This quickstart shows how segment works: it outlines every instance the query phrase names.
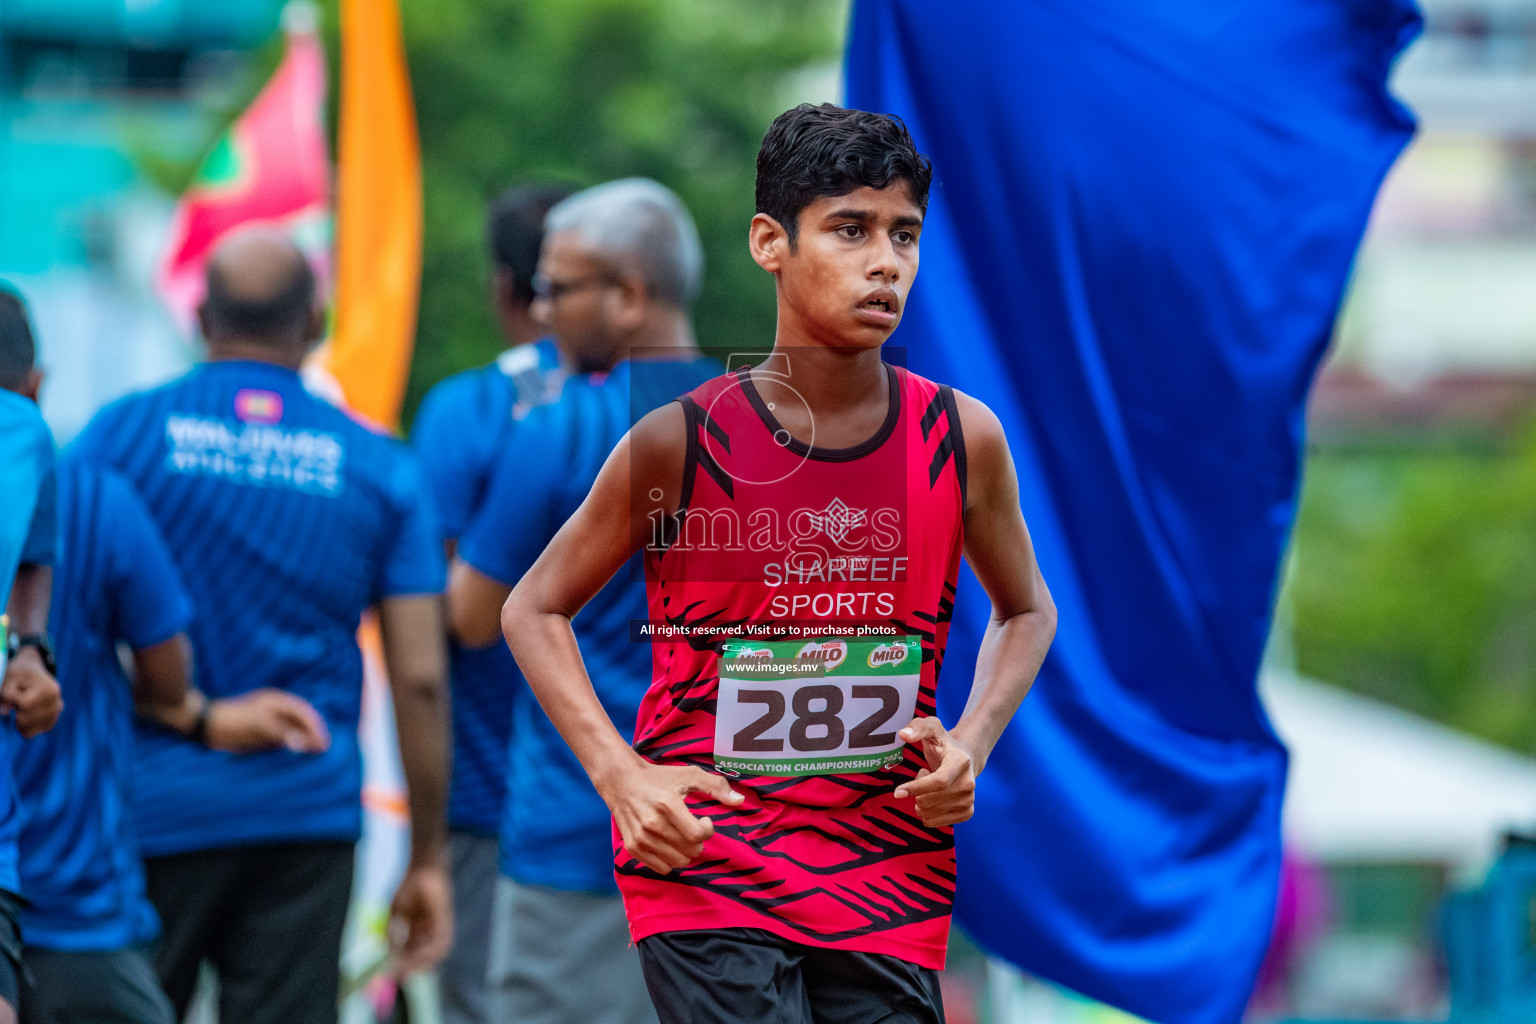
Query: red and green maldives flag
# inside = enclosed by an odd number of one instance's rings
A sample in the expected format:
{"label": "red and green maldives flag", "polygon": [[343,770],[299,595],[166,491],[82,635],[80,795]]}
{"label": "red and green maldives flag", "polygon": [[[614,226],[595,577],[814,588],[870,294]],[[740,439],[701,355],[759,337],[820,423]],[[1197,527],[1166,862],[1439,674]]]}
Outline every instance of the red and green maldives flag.
{"label": "red and green maldives flag", "polygon": [[285,58],[253,103],[234,123],[205,160],[178,205],[158,278],[159,290],[180,326],[190,333],[205,290],[204,263],[221,237],[236,228],[258,222],[284,226],[310,257],[324,279],[328,279],[330,258],[329,167],[323,115],[326,85],[325,59],[312,17],[288,19]]}

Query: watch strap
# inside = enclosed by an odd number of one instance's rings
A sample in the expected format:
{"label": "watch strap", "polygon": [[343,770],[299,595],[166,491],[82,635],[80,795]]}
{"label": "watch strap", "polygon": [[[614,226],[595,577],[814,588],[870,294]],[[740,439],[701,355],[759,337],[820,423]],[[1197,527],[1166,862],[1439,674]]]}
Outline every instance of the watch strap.
{"label": "watch strap", "polygon": [[45,668],[52,675],[57,675],[57,667],[51,642],[49,636],[45,633],[30,633],[28,634],[12,634],[8,641],[8,653],[13,657],[21,648],[30,646],[38,651]]}

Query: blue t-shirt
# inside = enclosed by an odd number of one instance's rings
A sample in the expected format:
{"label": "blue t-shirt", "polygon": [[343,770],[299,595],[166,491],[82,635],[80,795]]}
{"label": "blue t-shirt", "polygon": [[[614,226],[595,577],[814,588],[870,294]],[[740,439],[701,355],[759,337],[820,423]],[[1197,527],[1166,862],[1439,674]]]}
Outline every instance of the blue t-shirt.
{"label": "blue t-shirt", "polygon": [[[429,391],[413,423],[411,440],[432,493],[444,540],[457,540],[482,502],[497,452],[527,412],[557,397],[564,375],[554,341],[546,339],[507,350],[494,363],[446,378]],[[468,649],[449,643],[453,739],[453,761],[447,820],[453,829],[494,836],[498,827],[505,787],[507,749],[511,727],[512,695],[521,677],[506,645],[498,642],[483,649]]]}
{"label": "blue t-shirt", "polygon": [[[636,420],[722,372],[718,363],[702,358],[690,361],[639,361],[621,364],[605,377],[576,378],[568,382],[558,401],[529,413],[501,453],[482,509],[464,533],[459,550],[465,561],[492,578],[515,584],[586,496],[610,452]],[[519,882],[575,892],[615,892],[610,815],[579,763],[521,680],[514,695],[507,793],[499,832],[501,872]],[[630,621],[647,617],[643,576],[637,556],[581,610],[572,623],[584,661],[602,704],[622,736],[633,736],[640,703],[652,679],[650,645],[631,641]]]}
{"label": "blue t-shirt", "polygon": [[[6,608],[18,566],[23,562],[53,565],[56,534],[52,437],[33,402],[11,392],[0,390],[0,612]],[[12,717],[0,719],[0,888],[14,892],[18,890],[17,841],[20,825],[12,773],[16,754],[21,742]]]}
{"label": "blue t-shirt", "polygon": [[75,444],[82,456],[121,471],[139,494],[164,537],[195,608],[191,632],[197,685],[215,699],[268,686],[293,691],[313,704],[329,725],[332,745],[321,755],[276,751],[240,755],[214,751],[149,726],[138,729],[134,811],[144,852],[150,856],[291,840],[355,840],[361,833],[361,764],[358,733],[363,663],[354,637],[363,611],[385,596],[439,593],[445,581],[441,541],[418,465],[404,445],[370,431],[305,390],[296,372],[268,363],[232,360],[203,364],[169,385],[121,399],[98,413]]}
{"label": "blue t-shirt", "polygon": [[60,547],[54,575],[49,629],[55,644],[64,710],[53,729],[22,744],[15,771],[24,820],[19,846],[21,893],[30,901],[21,918],[27,944],[62,951],[108,951],[153,939],[159,924],[146,896],[142,867],[132,819],[127,810],[133,772],[134,707],[131,687],[116,653],[119,640],[137,651],[163,642],[188,628],[193,611],[159,532],[127,482],[113,472],[66,457],[58,471]]}
{"label": "blue t-shirt", "polygon": [[54,447],[52,437],[34,402],[8,391],[0,390],[0,494],[6,499],[0,505],[0,612],[5,608],[19,563],[53,565],[56,541],[57,521],[54,474]]}

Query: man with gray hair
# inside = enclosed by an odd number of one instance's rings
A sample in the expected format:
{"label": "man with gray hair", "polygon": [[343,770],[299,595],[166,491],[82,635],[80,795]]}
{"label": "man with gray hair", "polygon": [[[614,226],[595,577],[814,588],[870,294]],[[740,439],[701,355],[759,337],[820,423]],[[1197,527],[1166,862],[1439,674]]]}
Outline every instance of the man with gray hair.
{"label": "man with gray hair", "polygon": [[627,178],[592,187],[553,206],[545,220],[546,236],[535,281],[534,315],[546,318],[572,368],[585,373],[604,371],[629,355],[631,348],[694,349],[694,338],[687,310],[699,292],[703,266],[702,247],[691,216],[675,194],[651,179]]}
{"label": "man with gray hair", "polygon": [[[449,586],[449,629],[467,646],[501,643],[501,607],[508,593],[586,494],[610,451],[636,419],[719,373],[719,365],[698,355],[687,307],[698,294],[703,259],[696,229],[678,197],[654,181],[628,178],[581,192],[550,209],[537,277],[535,314],[549,324],[575,375],[556,401],[530,412],[501,451],[481,508],[461,536]],[[489,981],[493,1019],[521,1024],[645,1024],[655,1020],[614,880],[610,814],[580,766],[527,689],[520,685],[514,699],[506,802],[500,832],[500,884]],[[631,642],[630,622],[647,616],[641,576],[625,573],[585,605],[575,627],[594,684],[617,729],[631,734],[652,673],[649,644]]]}

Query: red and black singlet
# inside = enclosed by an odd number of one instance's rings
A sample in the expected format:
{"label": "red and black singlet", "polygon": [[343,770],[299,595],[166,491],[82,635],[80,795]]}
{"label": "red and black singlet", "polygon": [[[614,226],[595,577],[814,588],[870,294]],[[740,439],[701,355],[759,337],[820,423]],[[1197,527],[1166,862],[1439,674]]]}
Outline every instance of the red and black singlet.
{"label": "red and black singlet", "polygon": [[[917,715],[932,715],[961,559],[966,452],[952,390],[886,364],[890,409],[878,431],[861,445],[843,449],[814,448],[784,431],[746,369],[711,380],[683,398],[689,439],[681,511],[645,557],[650,622],[677,628],[684,637],[654,643],[652,684],[640,709],[634,748],[651,762],[715,768],[723,637],[786,641],[828,631],[913,638]],[[918,751],[908,748],[895,765],[859,774],[742,774],[730,781],[746,800],[734,809],[707,799],[690,799],[691,810],[714,820],[714,833],[692,865],[663,877],[625,853],[616,835],[616,870],[635,940],[663,931],[737,927],[760,928],[805,944],[888,954],[931,968],[943,965],[955,882],[952,829],[924,827],[911,799],[898,801],[892,791],[924,766]],[[764,704],[755,737],[773,716],[800,717],[789,734],[820,750],[860,724],[829,721],[844,702],[807,698],[790,690],[788,698]],[[908,723],[870,715],[864,725],[887,737]]]}

